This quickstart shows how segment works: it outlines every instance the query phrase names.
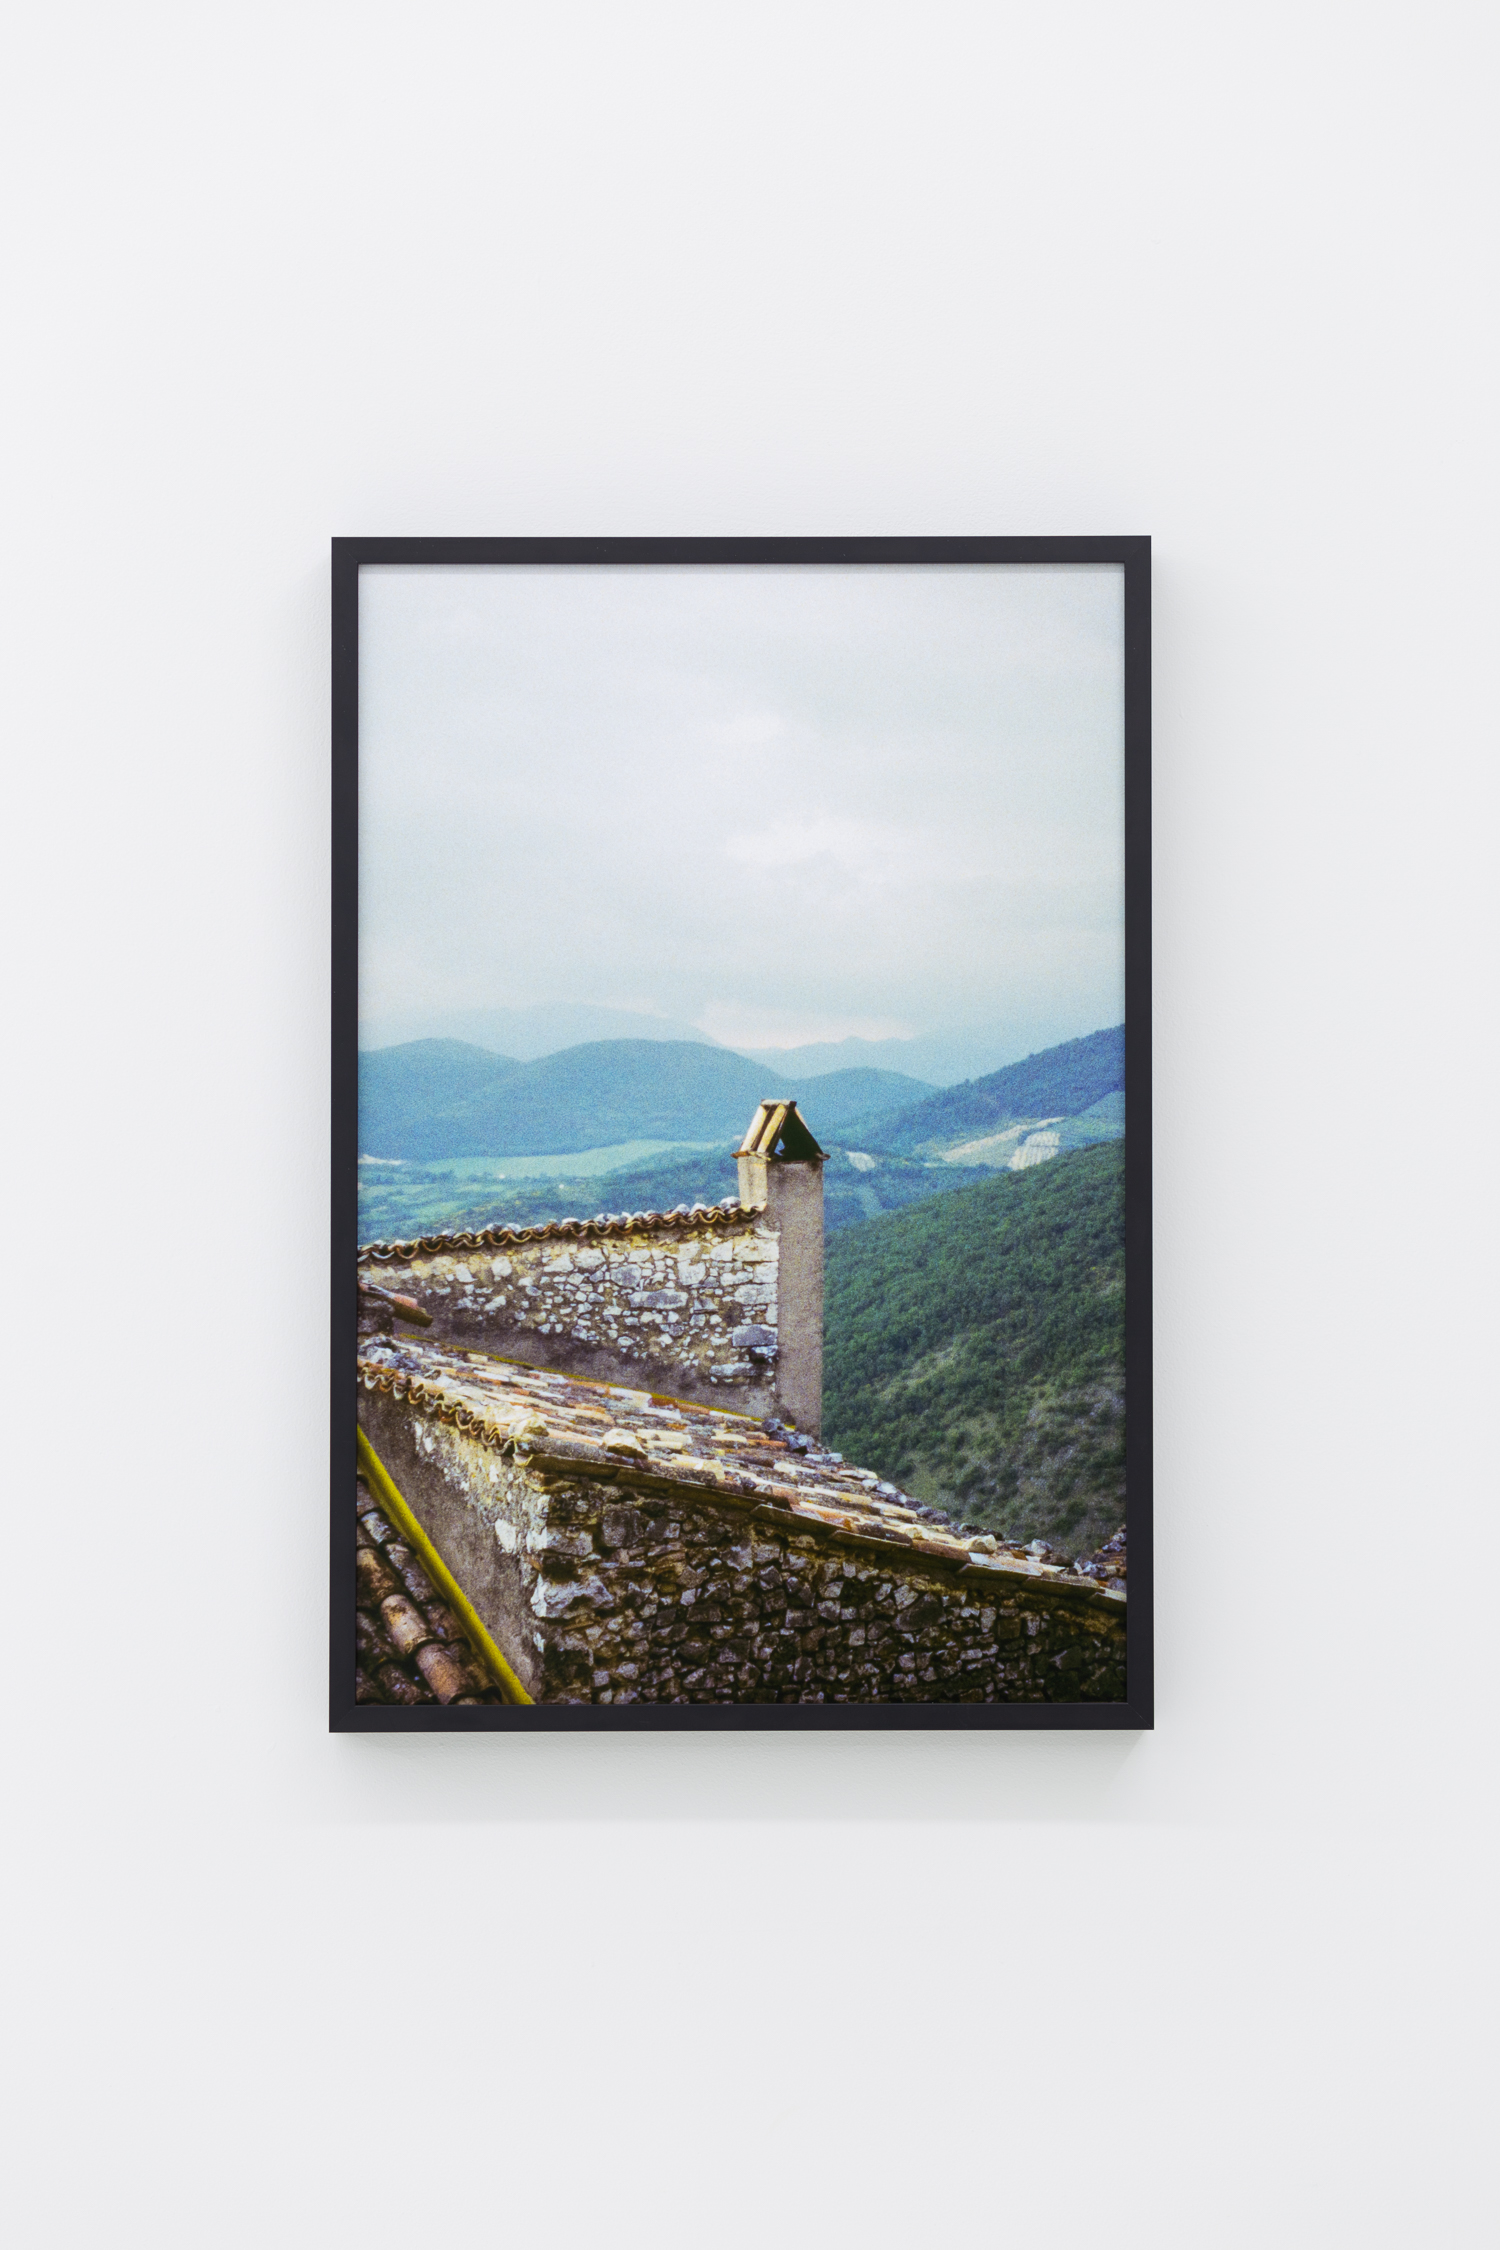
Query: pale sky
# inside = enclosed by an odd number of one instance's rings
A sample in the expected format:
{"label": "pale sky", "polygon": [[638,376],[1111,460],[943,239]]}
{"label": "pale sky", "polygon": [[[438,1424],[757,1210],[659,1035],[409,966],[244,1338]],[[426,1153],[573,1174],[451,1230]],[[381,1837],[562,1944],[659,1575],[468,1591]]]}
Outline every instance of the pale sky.
{"label": "pale sky", "polygon": [[1123,1019],[1123,578],[1119,569],[979,567],[519,568],[371,567],[361,572],[361,1020],[577,1000],[674,1016],[731,1045],[765,1046],[962,1031],[1011,1036],[1019,1053]]}

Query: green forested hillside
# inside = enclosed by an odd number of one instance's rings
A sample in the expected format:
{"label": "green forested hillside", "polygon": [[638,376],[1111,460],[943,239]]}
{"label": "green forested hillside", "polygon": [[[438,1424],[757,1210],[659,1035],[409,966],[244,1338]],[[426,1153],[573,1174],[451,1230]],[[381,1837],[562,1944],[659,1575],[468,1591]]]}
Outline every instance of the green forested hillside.
{"label": "green forested hillside", "polygon": [[1118,1026],[1066,1043],[986,1076],[941,1090],[908,1110],[850,1123],[846,1137],[852,1145],[909,1155],[928,1148],[941,1148],[1019,1118],[1073,1117],[1124,1087],[1124,1026]]}
{"label": "green forested hillside", "polygon": [[850,1458],[879,1469],[922,1497],[1009,1536],[1043,1536],[1079,1552],[1098,1544],[1124,1521],[1124,1287],[1123,1148],[1110,1143],[1069,1153],[1036,1170],[1006,1174],[838,1234],[827,1245],[824,1437]]}

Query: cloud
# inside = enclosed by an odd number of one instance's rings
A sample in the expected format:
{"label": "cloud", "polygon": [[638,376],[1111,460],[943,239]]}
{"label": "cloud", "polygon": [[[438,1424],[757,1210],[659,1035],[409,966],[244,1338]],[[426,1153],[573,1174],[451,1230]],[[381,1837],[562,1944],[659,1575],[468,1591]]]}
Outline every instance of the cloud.
{"label": "cloud", "polygon": [[786,718],[772,712],[746,712],[718,723],[714,731],[726,749],[756,749],[784,738],[789,730]]}
{"label": "cloud", "polygon": [[370,571],[362,575],[361,1006],[372,1017],[635,996],[643,1010],[702,1024],[785,1025],[766,1040],[885,1035],[885,1027],[1021,1024],[1062,1037],[1119,1019],[1122,1007],[1122,736],[1119,578],[1115,572],[970,570],[507,570]]}
{"label": "cloud", "polygon": [[762,874],[807,869],[820,876],[832,871],[849,881],[873,888],[924,883],[936,873],[948,873],[944,840],[903,830],[892,824],[823,814],[806,819],[783,818],[769,826],[728,838],[724,847],[726,858]]}

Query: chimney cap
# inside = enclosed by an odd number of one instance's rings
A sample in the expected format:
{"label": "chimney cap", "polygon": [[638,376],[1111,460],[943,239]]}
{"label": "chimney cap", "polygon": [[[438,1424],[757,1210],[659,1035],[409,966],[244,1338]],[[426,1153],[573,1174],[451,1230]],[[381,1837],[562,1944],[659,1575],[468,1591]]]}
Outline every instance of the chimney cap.
{"label": "chimney cap", "polygon": [[761,1157],[768,1160],[801,1161],[823,1161],[826,1156],[799,1113],[795,1099],[762,1101],[736,1155]]}

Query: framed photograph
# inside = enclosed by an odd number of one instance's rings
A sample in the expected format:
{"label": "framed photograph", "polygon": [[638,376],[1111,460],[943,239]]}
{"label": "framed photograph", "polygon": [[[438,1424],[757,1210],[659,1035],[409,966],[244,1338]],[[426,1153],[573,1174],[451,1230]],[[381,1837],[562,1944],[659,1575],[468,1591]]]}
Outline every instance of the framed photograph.
{"label": "framed photograph", "polygon": [[778,1727],[1146,1728],[1152,1723],[1149,811],[1150,542],[1108,539],[335,540],[333,556],[333,922],[331,1726],[346,1730]]}

